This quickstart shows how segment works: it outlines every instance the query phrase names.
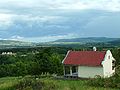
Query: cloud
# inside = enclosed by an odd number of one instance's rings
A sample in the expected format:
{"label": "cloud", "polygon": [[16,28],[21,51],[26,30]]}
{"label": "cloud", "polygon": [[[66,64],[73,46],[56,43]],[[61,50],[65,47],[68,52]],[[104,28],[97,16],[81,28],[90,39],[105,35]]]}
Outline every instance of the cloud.
{"label": "cloud", "polygon": [[3,28],[1,29],[6,29],[13,24],[11,19],[12,19],[13,16],[9,14],[0,14],[0,29]]}
{"label": "cloud", "polygon": [[24,41],[38,42],[45,42],[54,41],[60,39],[64,39],[75,38],[80,37],[78,35],[73,33],[68,33],[70,34],[59,35],[55,35],[51,36],[51,35],[39,37],[27,37],[25,38],[24,36],[24,39],[18,39]]}
{"label": "cloud", "polygon": [[[120,24],[119,26],[120,20],[120,13],[113,13],[115,14],[111,14],[107,16],[100,16],[93,19],[85,25],[84,24],[85,35],[94,36],[99,36],[99,38],[102,34],[102,36],[111,37],[119,37],[120,33],[120,29],[119,31],[120,27]],[[90,31],[92,32],[89,32]]]}
{"label": "cloud", "polygon": [[23,41],[24,39],[25,38],[18,35],[14,35],[16,36],[12,36],[8,38],[0,38],[0,40],[12,40],[19,41]]}
{"label": "cloud", "polygon": [[4,9],[15,10],[17,13],[18,8],[21,12],[21,10],[23,11],[30,10],[28,11],[38,10],[39,13],[39,10],[50,9],[48,10],[52,9],[56,9],[54,10],[60,9],[65,10],[69,10],[73,9],[73,10],[75,9],[80,10],[93,9],[100,10],[115,11],[120,11],[120,0],[2,0],[4,1],[0,1],[0,9]]}
{"label": "cloud", "polygon": [[12,40],[19,41],[32,42],[45,42],[54,41],[60,39],[64,39],[75,38],[80,37],[78,35],[73,33],[68,33],[70,34],[56,35],[52,35],[54,36],[50,35],[39,37],[23,37],[18,35],[12,36],[8,38],[0,38],[0,40]]}
{"label": "cloud", "polygon": [[18,35],[16,35],[11,37],[8,39],[13,40],[21,40],[25,38]]}
{"label": "cloud", "polygon": [[62,20],[64,17],[60,16],[46,16],[48,15],[44,16],[38,16],[29,14],[25,15],[27,14],[23,15],[25,14],[21,15],[15,14],[7,14],[3,13],[5,14],[1,13],[0,14],[0,30],[9,30],[11,26],[17,27],[21,24],[19,23],[23,23],[21,27],[24,27],[26,25],[28,26],[26,27],[33,28],[33,25],[36,24],[41,24],[41,25],[46,22],[49,23],[54,23],[54,22]]}
{"label": "cloud", "polygon": [[93,9],[100,10],[115,11],[120,11],[120,0],[91,0],[93,1],[89,0],[73,0],[75,1],[65,2],[67,3],[63,2],[59,3],[57,2],[55,6],[57,7],[53,8],[55,7],[52,7],[50,8],[57,9],[55,8],[59,9],[65,9],[69,10],[74,9],[80,10]]}
{"label": "cloud", "polygon": [[[33,39],[41,40],[46,41],[53,40],[53,38],[58,38],[58,39],[63,37],[66,38],[66,36],[70,33],[76,33],[83,36],[89,35],[85,33],[93,33],[93,31],[97,29],[99,27],[99,29],[103,28],[99,26],[105,26],[101,23],[102,21],[107,20],[106,23],[111,20],[106,17],[113,18],[110,22],[114,21],[114,17],[113,17],[110,16],[110,14],[115,14],[112,16],[115,16],[116,13],[119,13],[120,16],[120,0],[1,0],[0,3],[0,38],[6,38],[10,37],[14,39],[14,38],[21,39],[23,39],[19,37],[25,37],[27,41],[28,40],[31,40],[30,39],[34,41]],[[115,19],[115,25],[118,20],[120,19]],[[117,28],[119,26],[116,26],[116,30]],[[101,34],[99,35],[103,35],[105,34]],[[108,27],[107,27],[108,29],[110,28]],[[66,35],[65,37],[63,36]]]}

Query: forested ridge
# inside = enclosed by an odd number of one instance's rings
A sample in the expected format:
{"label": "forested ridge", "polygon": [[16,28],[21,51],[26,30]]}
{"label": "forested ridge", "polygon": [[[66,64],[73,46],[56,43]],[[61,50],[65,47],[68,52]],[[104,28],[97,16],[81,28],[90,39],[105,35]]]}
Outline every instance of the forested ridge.
{"label": "forested ridge", "polygon": [[[0,58],[0,77],[11,76],[19,76],[32,75],[36,75],[47,74],[47,73],[51,74],[55,73],[54,74],[62,75],[63,71],[62,69],[63,69],[62,65],[61,63],[64,57],[66,52],[67,52],[67,49],[57,48],[38,48],[40,49],[35,50],[37,49],[31,50],[32,49],[27,49],[21,50],[23,49],[16,51],[18,50],[13,50],[11,51],[17,54],[13,55],[2,55],[1,53]],[[12,50],[4,50],[0,53],[5,52],[7,53],[8,52]]]}

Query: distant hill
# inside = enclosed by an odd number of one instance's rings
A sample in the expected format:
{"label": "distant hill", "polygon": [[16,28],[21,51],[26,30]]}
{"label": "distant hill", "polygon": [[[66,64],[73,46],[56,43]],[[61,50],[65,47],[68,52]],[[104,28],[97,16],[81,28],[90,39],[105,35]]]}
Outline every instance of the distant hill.
{"label": "distant hill", "polygon": [[88,47],[92,47],[93,46],[104,47],[102,46],[107,47],[109,47],[120,46],[120,38],[114,38],[100,37],[88,37],[86,38],[80,38],[66,39],[60,39],[55,41],[42,43],[38,43],[37,46],[61,46],[65,47],[63,46],[68,47],[81,47],[79,46],[83,47],[81,46],[85,47],[83,46]]}
{"label": "distant hill", "polygon": [[8,47],[12,48],[10,47],[20,47],[29,46],[33,46],[34,44],[35,43],[27,42],[20,41],[10,40],[0,40],[0,48],[4,48]]}
{"label": "distant hill", "polygon": [[50,46],[70,46],[70,47],[82,45],[85,46],[120,46],[120,38],[114,38],[100,37],[89,37],[85,38],[80,38],[66,39],[60,39],[55,41],[42,43],[38,43],[26,42],[21,41],[7,40],[0,40],[0,49],[7,48],[12,48],[16,47],[14,48],[18,47],[16,48],[20,47],[24,47],[39,46],[45,46],[43,47]]}
{"label": "distant hill", "polygon": [[117,40],[116,40],[108,42],[109,44],[117,46],[120,46],[120,39],[119,39]]}
{"label": "distant hill", "polygon": [[104,43],[115,41],[120,39],[118,38],[114,38],[100,37],[88,37],[86,38],[80,38],[66,39],[60,39],[53,42],[54,43],[78,43],[82,44],[91,43],[101,43],[102,41],[102,43],[106,42]]}

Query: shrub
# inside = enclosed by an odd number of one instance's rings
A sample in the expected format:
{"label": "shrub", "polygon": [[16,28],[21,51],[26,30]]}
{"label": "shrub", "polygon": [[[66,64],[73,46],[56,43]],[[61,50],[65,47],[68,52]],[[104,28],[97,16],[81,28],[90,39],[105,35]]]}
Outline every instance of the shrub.
{"label": "shrub", "polygon": [[32,90],[41,90],[44,84],[44,83],[40,81],[35,79],[36,78],[31,78],[25,77],[27,78],[23,78],[22,81],[21,79],[17,85],[15,85],[15,88],[18,90],[26,90],[26,88],[28,88]]}
{"label": "shrub", "polygon": [[[48,79],[48,80],[46,79],[46,80],[43,80],[38,78],[34,78],[34,77],[24,77],[22,80],[19,81],[18,84],[17,84],[14,86],[17,90],[56,90],[58,86],[58,85],[53,81]],[[44,79],[45,79],[45,78]]]}
{"label": "shrub", "polygon": [[120,77],[116,77],[116,75],[113,76],[109,78],[103,78],[99,77],[92,79],[91,78],[88,82],[88,85],[98,87],[103,87],[108,88],[106,87],[116,88],[120,88]]}

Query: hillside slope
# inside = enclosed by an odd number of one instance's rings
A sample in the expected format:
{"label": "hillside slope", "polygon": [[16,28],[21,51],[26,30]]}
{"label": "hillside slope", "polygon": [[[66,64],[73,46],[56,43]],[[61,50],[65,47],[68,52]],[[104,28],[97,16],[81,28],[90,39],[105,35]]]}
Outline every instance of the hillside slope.
{"label": "hillside slope", "polygon": [[66,39],[62,39],[54,41],[53,43],[71,43],[69,42],[74,43],[79,43],[83,44],[88,43],[99,43],[102,42],[102,43],[106,42],[104,43],[108,42],[115,41],[119,39],[120,38],[114,38],[100,37],[89,37],[87,38],[80,38]]}

